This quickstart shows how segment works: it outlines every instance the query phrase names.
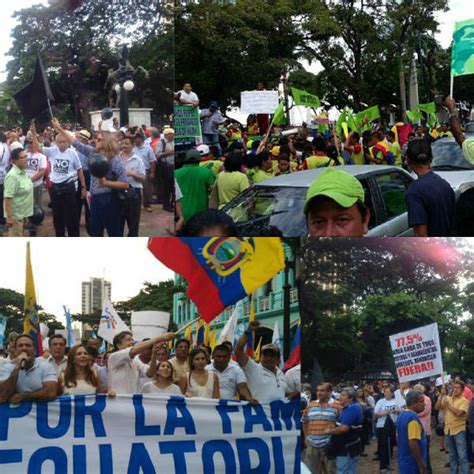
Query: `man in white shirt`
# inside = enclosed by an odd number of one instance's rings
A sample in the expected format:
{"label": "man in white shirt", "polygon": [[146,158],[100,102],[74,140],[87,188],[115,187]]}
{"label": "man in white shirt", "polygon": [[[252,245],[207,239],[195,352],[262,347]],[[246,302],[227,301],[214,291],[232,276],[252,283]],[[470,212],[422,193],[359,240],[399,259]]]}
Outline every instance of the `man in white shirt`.
{"label": "man in white shirt", "polygon": [[289,392],[300,392],[301,382],[301,364],[299,364],[287,370],[285,374],[285,380],[288,386]]}
{"label": "man in white shirt", "polygon": [[[9,165],[10,152],[9,148],[6,142],[6,137],[0,132],[0,227],[5,225],[6,221],[4,216],[3,201],[4,183],[4,179],[7,173],[8,163]],[[0,234],[1,236],[1,229]]]}
{"label": "man in white shirt", "polygon": [[46,359],[48,363],[52,366],[55,372],[58,378],[60,374],[66,368],[67,362],[67,356],[65,355],[65,351],[67,342],[63,335],[59,334],[55,334],[49,338],[49,350],[50,356]]}
{"label": "man in white shirt", "polygon": [[116,394],[138,393],[139,389],[139,379],[140,377],[139,370],[133,360],[136,356],[146,349],[151,348],[155,343],[166,342],[174,338],[174,333],[164,333],[163,335],[135,344],[132,334],[128,331],[122,331],[114,337],[113,344],[115,351],[108,358],[108,389]]}
{"label": "man in white shirt", "polygon": [[258,403],[252,396],[247,385],[247,380],[244,373],[240,367],[230,364],[231,354],[228,345],[222,344],[215,347],[213,353],[213,362],[205,367],[210,372],[214,373],[218,376],[219,380],[220,399],[230,400],[235,399],[237,394],[243,399],[253,403]]}
{"label": "man in white shirt", "polygon": [[254,320],[250,322],[247,329],[237,342],[235,350],[237,361],[247,377],[248,387],[254,398],[261,402],[284,398],[289,392],[283,373],[278,367],[280,360],[280,355],[278,346],[274,344],[267,344],[262,347],[260,363],[257,363],[246,354],[244,347],[248,341],[250,333],[258,328],[260,323]]}
{"label": "man in white shirt", "polygon": [[199,99],[196,93],[192,92],[192,88],[191,83],[187,82],[183,84],[183,89],[177,93],[179,105],[188,105],[195,108],[199,106]]}
{"label": "man in white shirt", "polygon": [[[56,237],[65,237],[67,228],[68,237],[79,237],[79,219],[77,194],[78,179],[81,187],[81,199],[85,199],[87,190],[80,160],[76,151],[69,147],[69,143],[61,133],[57,133],[55,138],[56,146],[50,147],[43,147],[42,150],[49,160],[51,164],[51,170],[50,179],[52,183],[51,194],[51,200],[53,215],[53,222],[55,229]],[[33,145],[37,150],[41,150],[40,144],[33,133]]]}

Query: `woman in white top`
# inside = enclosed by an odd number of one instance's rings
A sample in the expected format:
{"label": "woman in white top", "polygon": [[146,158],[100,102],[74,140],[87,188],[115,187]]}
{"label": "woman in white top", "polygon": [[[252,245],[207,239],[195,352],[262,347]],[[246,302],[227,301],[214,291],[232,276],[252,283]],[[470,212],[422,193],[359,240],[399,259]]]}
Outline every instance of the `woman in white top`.
{"label": "woman in white top", "polygon": [[384,390],[384,398],[380,399],[375,406],[374,415],[377,421],[376,424],[378,443],[378,452],[380,463],[380,470],[385,471],[390,465],[393,454],[393,450],[396,438],[396,433],[395,424],[399,414],[402,410],[397,400],[395,399],[391,388],[387,387]]}
{"label": "woman in white top", "polygon": [[90,365],[90,357],[84,345],[80,344],[71,348],[68,353],[68,359],[66,367],[59,377],[61,387],[64,394],[69,395],[105,393],[99,387],[99,380],[98,375],[95,370]]}
{"label": "woman in white top", "polygon": [[206,367],[209,361],[209,357],[207,351],[202,348],[194,349],[189,356],[189,363],[191,370],[180,378],[179,385],[182,392],[187,397],[195,397],[219,399],[219,380],[216,374],[206,371]]}
{"label": "woman in white top", "polygon": [[158,363],[155,376],[155,380],[144,384],[141,390],[142,393],[163,394],[178,395],[182,395],[180,388],[176,385],[172,383],[173,381],[173,367],[169,361],[163,361]]}

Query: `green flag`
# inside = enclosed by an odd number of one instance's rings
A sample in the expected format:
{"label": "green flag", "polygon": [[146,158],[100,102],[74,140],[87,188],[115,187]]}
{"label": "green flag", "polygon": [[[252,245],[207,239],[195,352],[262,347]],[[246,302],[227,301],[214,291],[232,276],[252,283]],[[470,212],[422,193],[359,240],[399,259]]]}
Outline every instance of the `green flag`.
{"label": "green flag", "polygon": [[356,114],[355,119],[358,124],[359,124],[365,119],[367,119],[367,122],[371,122],[376,120],[380,118],[380,113],[378,105],[375,105],[360,112]]}
{"label": "green flag", "polygon": [[275,111],[273,120],[273,124],[278,125],[286,125],[287,123],[284,108],[283,102],[280,102],[276,110]]}
{"label": "green flag", "polygon": [[430,102],[430,103],[423,104],[419,104],[418,106],[419,110],[428,114],[435,114],[436,112],[436,106],[434,102]]}
{"label": "green flag", "polygon": [[411,122],[414,122],[422,119],[423,117],[422,113],[418,110],[410,111],[412,110],[407,110],[406,112],[408,120]]}
{"label": "green flag", "polygon": [[291,92],[295,105],[299,105],[307,107],[317,108],[320,107],[320,101],[318,96],[309,93],[303,90],[298,89],[291,86]]}
{"label": "green flag", "polygon": [[343,134],[342,127],[342,123],[345,122],[346,122],[347,112],[346,108],[344,108],[344,109],[341,113],[336,122],[336,132],[339,137],[342,137],[342,132]]}
{"label": "green flag", "polygon": [[451,74],[454,76],[459,76],[471,74],[474,74],[474,19],[464,21],[455,23],[455,29],[453,37],[453,41],[451,63]]}
{"label": "green flag", "polygon": [[349,127],[351,131],[358,131],[358,128],[354,114],[352,112],[348,112],[346,118],[348,126]]}

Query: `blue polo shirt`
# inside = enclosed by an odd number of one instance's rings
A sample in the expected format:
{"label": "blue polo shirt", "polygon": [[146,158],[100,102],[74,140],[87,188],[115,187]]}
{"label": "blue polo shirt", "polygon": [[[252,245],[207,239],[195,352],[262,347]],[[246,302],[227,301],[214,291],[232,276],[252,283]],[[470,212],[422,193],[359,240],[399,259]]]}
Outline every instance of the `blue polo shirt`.
{"label": "blue polo shirt", "polygon": [[350,427],[354,426],[358,426],[362,425],[363,419],[363,414],[361,406],[356,402],[352,402],[344,407],[340,414],[338,419],[339,423]]}
{"label": "blue polo shirt", "polygon": [[[57,382],[58,378],[53,367],[45,360],[40,359],[36,359],[34,364],[29,370],[20,370],[16,387],[16,391],[20,393],[29,392],[35,392],[42,389],[44,382]],[[10,363],[5,363],[0,369],[0,381],[6,381],[17,365]]]}

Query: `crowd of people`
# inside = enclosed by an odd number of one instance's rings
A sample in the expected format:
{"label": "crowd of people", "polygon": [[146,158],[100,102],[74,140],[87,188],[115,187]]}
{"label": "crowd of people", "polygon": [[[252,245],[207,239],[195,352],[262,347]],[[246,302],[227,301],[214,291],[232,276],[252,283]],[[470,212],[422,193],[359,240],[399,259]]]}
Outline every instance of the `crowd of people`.
{"label": "crowd of people", "polygon": [[[468,474],[474,465],[473,445],[474,433],[474,404],[473,400],[474,380],[467,380],[460,376],[451,379],[446,376],[432,380],[395,384],[385,380],[360,385],[336,386],[326,382],[319,383],[313,393],[309,384],[302,384],[304,449],[303,460],[313,474],[355,474],[362,457],[367,457],[366,449],[374,437],[377,441],[373,471],[377,472],[376,462],[380,473],[387,473],[397,466],[399,474],[421,474],[445,471],[454,474]],[[441,466],[433,467],[431,460],[434,451],[438,449],[449,456]]]}
{"label": "crowd of people", "polygon": [[[223,115],[216,102],[212,101],[200,111],[203,143],[190,149],[177,160],[175,175],[177,194],[178,233],[190,236],[218,232],[222,235],[234,235],[238,232],[231,218],[220,210],[250,186],[273,177],[316,168],[324,169],[309,188],[305,205],[308,234],[312,236],[364,236],[368,231],[371,211],[367,205],[366,192],[355,176],[337,168],[342,165],[389,165],[402,167],[418,177],[407,189],[405,198],[409,224],[416,236],[472,235],[472,203],[460,203],[461,209],[457,212],[455,194],[449,183],[432,170],[432,142],[445,137],[454,137],[469,162],[474,163],[474,139],[465,137],[453,98],[447,97],[444,104],[450,115],[449,122],[434,126],[398,123],[391,127],[376,126],[366,122],[362,124],[364,132],[339,130],[325,126],[327,130],[315,130],[305,126],[284,132],[281,126],[271,124],[270,116],[261,114],[249,115],[245,126]],[[182,105],[199,108],[199,98],[192,90],[191,84],[187,83],[175,98]],[[265,229],[265,235],[279,235],[279,228]],[[262,217],[268,207],[262,202]]]}
{"label": "crowd of people", "polygon": [[[284,375],[280,367],[280,350],[276,344],[266,344],[261,349],[261,358],[258,362],[248,356],[245,349],[249,336],[245,333],[234,346],[229,341],[218,344],[212,349],[204,345],[192,348],[189,340],[170,333],[138,342],[134,340],[132,333],[125,331],[117,334],[113,341],[113,350],[99,354],[101,343],[100,339],[92,338],[67,350],[65,338],[60,333],[49,337],[49,349],[40,357],[35,357],[35,344],[31,335],[11,333],[8,338],[6,357],[0,357],[0,402],[18,403],[23,400],[50,401],[62,395],[106,393],[111,397],[121,394],[142,393],[160,395],[178,395],[214,399],[236,399],[245,400],[252,404],[278,399],[300,397],[299,366],[289,370]],[[253,331],[258,327],[258,323],[251,322],[247,331]],[[174,351],[170,351],[169,342],[175,340]]]}
{"label": "crowd of people", "polygon": [[[119,127],[117,119],[103,131],[101,122],[96,130],[80,129],[72,130],[72,124],[67,123],[63,126],[53,117],[50,126],[39,133],[33,123],[27,132],[20,128],[8,131],[0,129],[0,234],[17,237],[27,232],[31,236],[36,236],[45,214],[45,207],[51,207],[55,236],[79,237],[82,208],[84,208],[84,221],[87,234],[96,237],[103,236],[106,230],[108,236],[138,236],[142,209],[146,212],[153,212],[152,203],[162,202],[163,211],[174,213],[174,129],[166,126],[161,132],[155,127]],[[42,196],[45,189],[49,197],[49,201]]]}

